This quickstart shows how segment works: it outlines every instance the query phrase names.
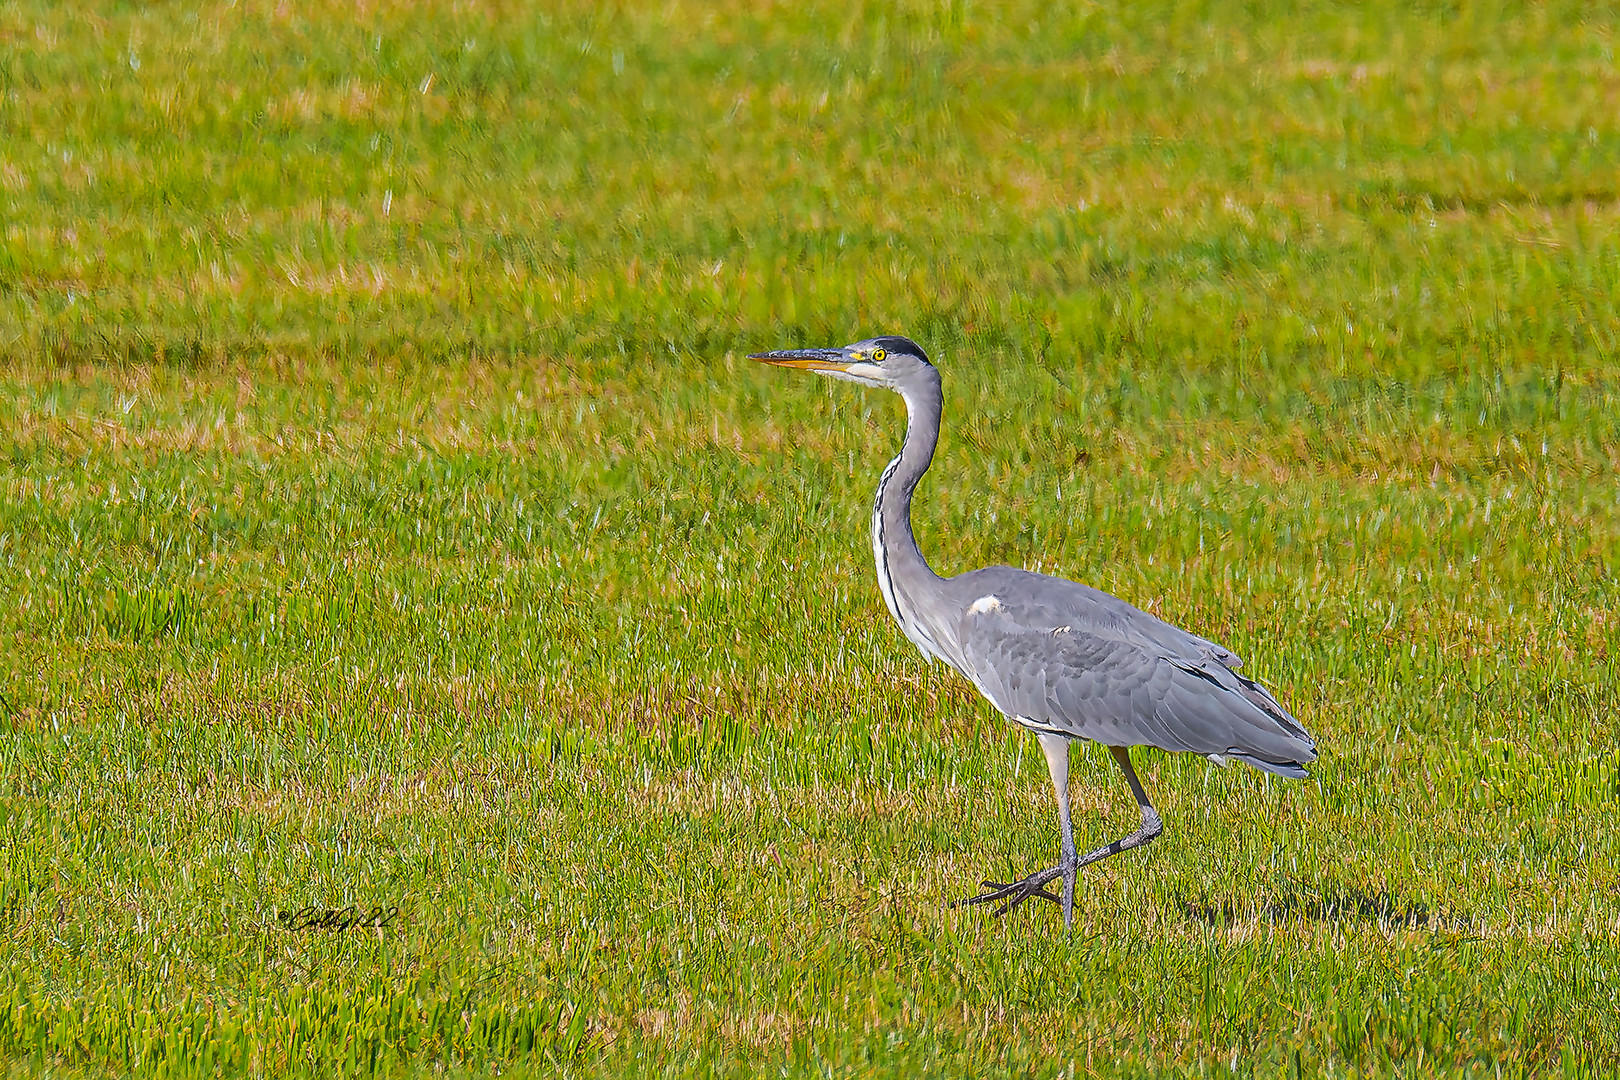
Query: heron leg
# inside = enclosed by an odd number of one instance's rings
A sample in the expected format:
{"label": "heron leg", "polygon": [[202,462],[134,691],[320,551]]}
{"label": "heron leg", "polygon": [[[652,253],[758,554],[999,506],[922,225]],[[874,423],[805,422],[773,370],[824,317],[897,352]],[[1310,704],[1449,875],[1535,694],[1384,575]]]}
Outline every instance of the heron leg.
{"label": "heron leg", "polygon": [[1069,740],[1065,737],[1041,733],[1038,737],[1049,767],[1049,773],[1055,790],[1059,817],[1061,845],[1061,866],[1066,868],[1062,875],[1064,885],[1060,902],[1066,927],[1072,927],[1073,901],[1078,869],[1072,826],[1068,788],[1069,772]]}
{"label": "heron leg", "polygon": [[1118,853],[1148,844],[1162,833],[1162,820],[1151,804],[1131,764],[1128,747],[1109,746],[1110,752],[1123,771],[1138,804],[1141,816],[1141,826],[1129,836],[1094,850],[1078,858],[1076,865],[1077,869],[1091,864]]}
{"label": "heron leg", "polygon": [[[1023,880],[1009,883],[982,881],[981,888],[989,890],[953,903],[971,905],[1003,901],[994,914],[1003,915],[1032,897],[1039,896],[1059,904],[1063,908],[1066,927],[1072,927],[1073,895],[1079,869],[1126,850],[1146,845],[1162,833],[1162,820],[1151,804],[1131,764],[1127,747],[1109,747],[1110,752],[1123,771],[1141,811],[1141,826],[1129,836],[1078,856],[1073,840],[1067,789],[1067,740],[1042,734],[1041,739],[1058,796],[1059,816],[1062,833],[1062,862],[1057,866],[1031,875]],[[1062,896],[1049,892],[1044,886],[1060,877],[1065,880]]]}
{"label": "heron leg", "polygon": [[[1019,906],[1027,899],[1038,896],[1059,904],[1064,910],[1065,926],[1072,925],[1073,896],[1078,870],[1068,794],[1069,739],[1060,735],[1041,733],[1038,738],[1047,762],[1058,805],[1062,861],[1057,866],[1011,883],[983,881],[980,886],[989,891],[955,902],[952,906],[1005,901],[995,914],[1002,915]],[[1060,877],[1065,880],[1061,896],[1045,889],[1046,884]]]}

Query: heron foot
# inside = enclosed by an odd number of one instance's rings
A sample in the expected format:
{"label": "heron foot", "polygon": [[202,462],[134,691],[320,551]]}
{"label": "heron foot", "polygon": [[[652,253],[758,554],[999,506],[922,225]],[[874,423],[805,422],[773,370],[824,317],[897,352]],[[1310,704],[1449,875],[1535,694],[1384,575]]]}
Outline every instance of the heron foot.
{"label": "heron foot", "polygon": [[1061,865],[1031,875],[1021,880],[1007,883],[985,880],[981,882],[981,893],[952,902],[951,907],[978,905],[1002,901],[994,914],[1000,917],[1015,909],[1033,897],[1040,897],[1068,908],[1064,897],[1047,890],[1046,884],[1060,877],[1073,876],[1074,870],[1070,865]]}

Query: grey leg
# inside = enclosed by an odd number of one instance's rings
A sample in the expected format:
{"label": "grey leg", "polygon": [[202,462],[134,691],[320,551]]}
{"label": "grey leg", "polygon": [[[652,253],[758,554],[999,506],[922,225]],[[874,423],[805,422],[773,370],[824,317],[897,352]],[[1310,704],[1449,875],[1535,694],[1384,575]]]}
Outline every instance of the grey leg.
{"label": "grey leg", "polygon": [[[1127,837],[1077,857],[1073,840],[1067,786],[1068,771],[1067,741],[1056,736],[1042,735],[1041,740],[1058,797],[1059,817],[1062,836],[1062,862],[1057,866],[1031,875],[1021,881],[1006,883],[983,881],[980,886],[988,891],[954,902],[951,906],[979,904],[1002,901],[995,914],[1002,915],[1036,895],[1062,905],[1066,927],[1072,928],[1073,895],[1079,869],[1126,850],[1146,845],[1162,833],[1162,821],[1148,799],[1130,761],[1128,747],[1109,747],[1110,752],[1123,771],[1141,811],[1141,827]],[[1064,878],[1064,892],[1060,896],[1046,890],[1045,885],[1059,877]]]}
{"label": "grey leg", "polygon": [[1108,749],[1122,769],[1136,799],[1141,815],[1141,825],[1138,830],[1118,841],[1096,849],[1079,858],[1076,867],[1083,867],[1120,852],[1148,844],[1162,833],[1162,820],[1151,804],[1130,762],[1128,747],[1112,747]]}

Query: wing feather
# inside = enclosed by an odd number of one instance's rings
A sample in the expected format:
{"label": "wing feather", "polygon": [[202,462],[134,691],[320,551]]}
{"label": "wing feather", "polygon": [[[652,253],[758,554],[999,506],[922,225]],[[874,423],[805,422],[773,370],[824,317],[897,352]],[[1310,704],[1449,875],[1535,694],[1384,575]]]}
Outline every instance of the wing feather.
{"label": "wing feather", "polygon": [[1262,685],[1236,673],[1241,661],[1224,647],[1180,630],[1107,594],[1075,583],[1007,568],[993,568],[953,579],[964,599],[955,635],[962,669],[1003,713],[1031,726],[1112,745],[1152,745],[1162,749],[1235,757],[1284,775],[1304,775],[1300,766],[1316,757],[1313,739]]}

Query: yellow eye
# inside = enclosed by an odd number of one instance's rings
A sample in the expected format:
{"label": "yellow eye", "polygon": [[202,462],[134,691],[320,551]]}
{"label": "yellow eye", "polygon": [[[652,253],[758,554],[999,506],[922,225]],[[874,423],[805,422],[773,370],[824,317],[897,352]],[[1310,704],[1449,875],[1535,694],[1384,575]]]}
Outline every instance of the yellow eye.
{"label": "yellow eye", "polygon": [[885,359],[886,353],[884,349],[880,348],[874,350],[871,356],[873,361],[877,362],[881,362]]}

